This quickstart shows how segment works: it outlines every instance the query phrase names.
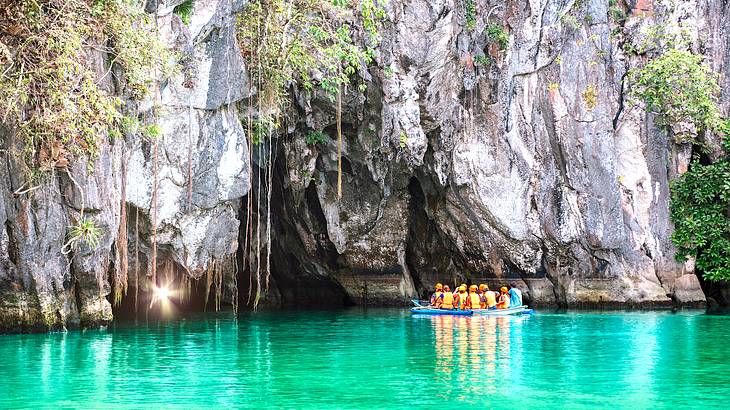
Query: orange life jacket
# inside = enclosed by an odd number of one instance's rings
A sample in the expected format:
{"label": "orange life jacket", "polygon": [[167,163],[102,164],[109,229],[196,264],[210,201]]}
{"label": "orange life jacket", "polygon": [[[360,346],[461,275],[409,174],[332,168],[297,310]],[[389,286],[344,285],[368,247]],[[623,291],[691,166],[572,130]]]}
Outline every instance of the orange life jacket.
{"label": "orange life jacket", "polygon": [[499,309],[505,309],[509,308],[510,304],[510,300],[508,295],[504,294],[500,296],[500,301],[497,305],[498,310]]}
{"label": "orange life jacket", "polygon": [[444,292],[443,294],[443,298],[442,303],[440,307],[443,309],[453,309],[454,301],[454,297],[452,293],[450,292]]}

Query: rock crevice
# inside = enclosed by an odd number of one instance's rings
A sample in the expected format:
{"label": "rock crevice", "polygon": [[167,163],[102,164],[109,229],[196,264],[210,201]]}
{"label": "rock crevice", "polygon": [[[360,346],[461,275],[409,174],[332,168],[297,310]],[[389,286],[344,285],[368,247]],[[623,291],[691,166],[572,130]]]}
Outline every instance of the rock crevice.
{"label": "rock crevice", "polygon": [[[267,304],[396,305],[426,294],[434,282],[502,284],[513,280],[523,287],[530,303],[573,306],[701,304],[706,300],[692,264],[675,261],[668,206],[670,181],[686,170],[693,148],[674,142],[649,113],[628,101],[627,71],[642,64],[644,57],[624,50],[640,48],[651,26],[685,27],[694,52],[702,51],[715,71],[730,72],[726,4],[718,0],[674,2],[617,2],[626,18],[616,21],[606,1],[474,1],[479,13],[474,28],[467,28],[462,3],[445,0],[389,1],[375,64],[359,74],[368,84],[363,94],[350,87],[343,97],[343,196],[337,197],[336,107],[325,94],[291,88],[294,103],[286,125],[272,139],[253,146],[246,126],[248,97],[256,97],[235,37],[236,14],[248,1],[196,0],[189,26],[171,11],[182,1],[147,2],[147,11],[156,15],[159,35],[183,57],[183,70],[158,84],[159,93],[143,101],[127,102],[145,123],[159,125],[158,158],[152,156],[151,141],[135,133],[104,144],[90,174],[84,159],[56,172],[36,187],[26,185],[20,159],[3,154],[0,183],[0,329],[48,329],[105,324],[112,320],[111,293],[121,212],[126,208],[130,285],[121,305],[128,311],[132,297],[150,298],[151,236],[156,229],[159,275],[183,287],[192,282],[194,297],[246,305],[261,273]],[[82,247],[67,255],[60,252],[67,239],[67,227],[80,217],[81,208],[104,231],[98,249]],[[13,132],[0,124],[3,151],[23,149]],[[153,162],[157,161],[157,216],[152,218]],[[730,75],[721,76],[722,108],[727,112]],[[314,129],[330,136],[316,145],[307,144],[305,136]],[[509,37],[503,45],[494,38],[497,29]],[[123,93],[124,83],[103,85]],[[109,60],[98,51],[94,59]]]}

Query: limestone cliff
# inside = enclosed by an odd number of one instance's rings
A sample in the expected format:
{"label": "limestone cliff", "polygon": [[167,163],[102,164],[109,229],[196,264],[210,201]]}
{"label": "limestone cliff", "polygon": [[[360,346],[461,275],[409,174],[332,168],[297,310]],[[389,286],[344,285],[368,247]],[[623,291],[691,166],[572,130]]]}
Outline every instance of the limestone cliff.
{"label": "limestone cliff", "polygon": [[[188,26],[172,10],[182,0],[148,1],[147,12],[156,15],[160,36],[181,55],[182,71],[158,84],[157,99],[128,103],[141,117],[151,112],[162,131],[157,152],[157,271],[182,284],[193,278],[193,296],[201,298],[216,286],[227,302],[248,289],[250,264],[242,264],[243,224],[253,218],[264,230],[268,214],[255,205],[250,219],[246,207],[271,197],[271,277],[265,299],[268,303],[399,304],[428,290],[434,281],[492,283],[517,280],[532,303],[568,305],[659,305],[705,301],[692,265],[675,262],[668,211],[669,181],[687,168],[692,147],[676,143],[669,132],[655,125],[653,115],[628,102],[626,71],[643,63],[645,56],[625,51],[642,46],[648,28],[658,25],[686,29],[695,52],[702,53],[721,75],[724,112],[730,87],[730,4],[720,0],[674,1],[543,0],[477,1],[474,27],[467,27],[464,2],[449,0],[389,0],[375,65],[357,74],[368,82],[364,95],[350,89],[343,98],[344,190],[342,199],[336,197],[337,141],[308,146],[304,137],[309,130],[322,130],[334,137],[335,106],[327,97],[294,89],[296,109],[281,135],[252,146],[241,123],[252,88],[235,36],[236,15],[247,1],[197,0]],[[122,208],[126,211],[130,288],[121,305],[134,306],[133,295],[150,296],[147,278],[151,262],[153,159],[150,141],[133,134],[105,145],[90,174],[81,161],[25,194],[17,157],[3,154],[0,185],[0,329],[53,328],[104,323],[113,319],[109,296]],[[83,207],[104,229],[101,247],[61,254],[67,227]],[[266,239],[247,249],[253,260],[265,260]],[[0,126],[4,149],[20,146],[10,129]],[[497,25],[509,35],[506,45],[498,44],[488,30]],[[124,96],[124,84],[106,79],[108,89]],[[97,51],[92,59],[102,68],[109,62]],[[615,18],[617,7],[626,18]]]}
{"label": "limestone cliff", "polygon": [[[333,141],[323,147],[305,147],[300,129],[334,129],[333,106],[327,101],[299,96],[301,118],[293,138],[285,139],[280,183],[285,187],[277,239],[287,238],[278,258],[293,261],[279,270],[283,274],[293,265],[312,277],[333,278],[358,303],[384,303],[417,295],[437,281],[503,284],[508,277],[526,286],[531,302],[567,305],[662,305],[676,295],[678,303],[705,301],[691,265],[675,262],[668,211],[668,182],[688,167],[691,147],[674,143],[672,136],[654,124],[654,115],[628,103],[624,79],[628,70],[643,63],[646,57],[624,51],[645,45],[647,33],[658,26],[688,29],[694,51],[706,53],[716,71],[728,72],[727,34],[722,2],[629,2],[623,10],[627,18],[617,19],[608,1],[565,2],[541,1],[476,2],[478,15],[474,29],[465,28],[465,10],[452,1],[390,2],[389,19],[377,66],[369,71],[371,86],[366,96],[351,95],[345,110],[345,198],[338,200],[335,193],[336,150]],[[489,36],[489,26],[496,24],[509,32],[509,42],[503,50]],[[723,90],[728,90],[727,76],[723,76]]]}

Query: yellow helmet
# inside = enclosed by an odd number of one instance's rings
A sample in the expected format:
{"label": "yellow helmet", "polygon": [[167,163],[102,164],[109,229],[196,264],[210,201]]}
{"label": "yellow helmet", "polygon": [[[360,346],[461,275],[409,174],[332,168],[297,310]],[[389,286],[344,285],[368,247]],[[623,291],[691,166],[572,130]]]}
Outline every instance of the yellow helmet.
{"label": "yellow helmet", "polygon": [[443,285],[441,283],[437,283],[435,286],[435,290],[441,290],[443,289]]}
{"label": "yellow helmet", "polygon": [[469,291],[472,292],[476,292],[477,288],[477,286],[476,285],[473,285],[469,286]]}
{"label": "yellow helmet", "polygon": [[502,293],[506,293],[508,292],[508,288],[503,286],[503,287],[500,288],[500,290]]}
{"label": "yellow helmet", "polygon": [[479,290],[484,291],[488,290],[489,289],[487,285],[485,284],[480,284],[479,286]]}
{"label": "yellow helmet", "polygon": [[459,287],[459,291],[461,292],[465,292],[467,288],[466,289],[466,285],[462,285]]}

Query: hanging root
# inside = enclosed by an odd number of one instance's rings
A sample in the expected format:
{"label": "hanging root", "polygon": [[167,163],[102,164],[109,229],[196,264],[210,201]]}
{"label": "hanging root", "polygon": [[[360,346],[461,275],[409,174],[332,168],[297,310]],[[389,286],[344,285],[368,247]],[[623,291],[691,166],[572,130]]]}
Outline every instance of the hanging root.
{"label": "hanging root", "polygon": [[135,318],[138,311],[138,305],[139,283],[139,209],[137,206],[136,210],[135,223],[135,267],[134,271],[135,279],[135,295],[134,299],[135,307]]}
{"label": "hanging root", "polygon": [[215,298],[215,305],[214,307],[216,312],[220,310],[220,306],[222,297],[222,282],[223,277],[222,272],[224,264],[217,264],[215,271],[215,283],[216,287]]}
{"label": "hanging root", "polygon": [[205,296],[204,300],[205,302],[204,310],[207,310],[207,307],[209,299],[210,289],[213,282],[213,277],[216,264],[215,259],[212,259],[208,266],[206,273]]}
{"label": "hanging root", "polygon": [[179,288],[179,299],[181,304],[185,304],[190,301],[191,293],[192,285],[191,287],[192,282],[189,275],[187,271],[180,271],[180,276],[178,290]]}
{"label": "hanging root", "polygon": [[338,198],[342,198],[342,129],[341,118],[342,112],[341,103],[341,96],[342,92],[341,88],[338,88],[337,93],[336,123],[338,139],[338,178],[337,182],[338,186]]}
{"label": "hanging root", "polygon": [[238,281],[238,265],[237,260],[235,254],[230,257],[233,268],[233,282],[232,299],[232,303],[234,314],[238,313],[239,298]]}
{"label": "hanging root", "polygon": [[157,138],[154,138],[153,143],[153,180],[151,204],[152,222],[152,233],[151,266],[151,281],[153,286],[157,286],[156,270],[157,260],[157,199],[158,177],[158,143]]}
{"label": "hanging root", "polygon": [[115,306],[118,306],[121,302],[123,295],[126,295],[128,290],[128,249],[127,226],[126,197],[126,161],[123,157],[121,169],[121,183],[120,218],[118,236],[116,243],[116,251],[115,268],[113,286],[113,301]]}

